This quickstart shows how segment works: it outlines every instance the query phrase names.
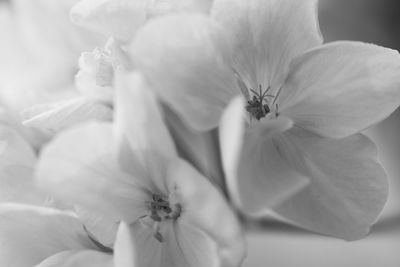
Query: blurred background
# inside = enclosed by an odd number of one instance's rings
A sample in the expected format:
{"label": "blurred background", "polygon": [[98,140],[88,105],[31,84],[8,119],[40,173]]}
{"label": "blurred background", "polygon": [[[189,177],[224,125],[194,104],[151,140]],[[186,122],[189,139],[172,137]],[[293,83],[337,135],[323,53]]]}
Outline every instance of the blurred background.
{"label": "blurred background", "polygon": [[[400,267],[400,108],[386,120],[370,129],[365,133],[377,143],[381,161],[387,172],[391,187],[389,198],[381,217],[372,230],[369,236],[362,240],[350,242],[335,239],[328,237],[318,236],[287,226],[277,223],[272,223],[268,226],[269,230],[261,235],[257,231],[248,235],[249,251],[249,256],[245,264],[246,267],[290,267],[294,266],[323,267]],[[400,0],[320,0],[319,16],[321,29],[325,42],[340,40],[355,40],[373,43],[400,50]]]}
{"label": "blurred background", "polygon": [[[380,219],[373,228],[371,234],[363,240],[352,242],[348,242],[328,237],[319,236],[279,223],[270,223],[265,231],[261,234],[255,231],[248,234],[249,256],[245,263],[245,267],[290,267],[294,266],[325,267],[400,267],[400,113],[398,109],[393,115],[383,122],[368,130],[366,134],[372,138],[378,146],[381,161],[387,171],[388,177],[391,185],[389,199]],[[373,43],[399,50],[400,46],[400,0],[320,0],[320,6],[319,13],[321,30],[326,42],[338,40],[355,40]],[[5,56],[11,51],[0,51],[0,56]],[[0,0],[0,6],[11,0]],[[72,76],[75,70],[65,70]],[[0,42],[11,42],[12,40],[0,40]],[[5,26],[0,19],[0,28]]]}

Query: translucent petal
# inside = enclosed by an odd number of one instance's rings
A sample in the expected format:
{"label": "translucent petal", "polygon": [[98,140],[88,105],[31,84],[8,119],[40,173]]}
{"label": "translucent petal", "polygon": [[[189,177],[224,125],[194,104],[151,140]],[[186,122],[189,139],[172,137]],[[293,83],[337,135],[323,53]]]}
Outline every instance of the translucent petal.
{"label": "translucent petal", "polygon": [[202,232],[209,238],[215,242],[218,250],[218,256],[222,266],[238,266],[243,260],[245,253],[244,241],[239,223],[231,208],[221,193],[201,174],[185,161],[181,160],[171,163],[167,179],[170,196],[169,200],[172,205],[179,203],[183,209],[180,216],[177,220],[178,224],[182,223]]}
{"label": "translucent petal", "polygon": [[335,42],[314,49],[296,58],[291,66],[289,75],[283,87],[279,101],[280,113],[293,119],[297,126],[325,136],[337,138],[348,136],[361,131],[370,126],[384,119],[392,113],[400,104],[400,77],[398,73],[400,69],[400,57],[397,51],[370,44],[355,42]]}
{"label": "translucent petal", "polygon": [[147,0],[138,0],[134,1],[124,0],[82,0],[72,7],[70,14],[73,22],[88,29],[102,34],[108,37],[112,36],[122,41],[129,41],[133,36],[137,30],[146,21],[146,14],[145,9]]}
{"label": "translucent petal", "polygon": [[322,44],[322,38],[319,31],[317,16],[317,0],[300,1],[296,0],[215,0],[211,13],[214,18],[225,26],[227,32],[231,34],[232,40],[234,46],[235,62],[234,66],[240,77],[249,88],[257,89],[260,84],[264,89],[271,85],[272,92],[277,92],[287,73],[289,63],[293,58],[309,48]]}
{"label": "translucent petal", "polygon": [[61,252],[50,257],[34,267],[113,267],[112,262],[112,255],[100,252],[93,250],[79,250],[81,251],[73,250]]}
{"label": "translucent petal", "polygon": [[373,143],[366,137],[362,135],[355,135],[342,139],[335,139],[323,138],[319,136],[298,128],[294,128],[274,140],[281,144],[283,153],[290,163],[292,167],[310,178],[311,182],[309,186],[287,201],[276,207],[275,211],[292,221],[296,224],[309,230],[350,240],[359,239],[367,234],[371,225],[376,221],[386,201],[388,192],[388,184],[384,170],[377,160],[377,152]]}
{"label": "translucent petal", "polygon": [[58,103],[38,105],[32,107],[24,110],[22,114],[23,118],[23,124],[26,126],[33,127],[52,132],[56,132],[60,130],[86,121],[95,120],[102,120],[107,121],[112,119],[112,110],[107,106],[87,98],[77,98],[71,100],[63,101]]}
{"label": "translucent petal", "polygon": [[33,170],[36,160],[36,156],[32,148],[27,141],[20,136],[15,130],[10,127],[0,125],[0,202],[17,202],[41,205],[45,202],[46,196],[37,190],[34,183],[33,174]]}
{"label": "translucent petal", "polygon": [[115,119],[115,133],[118,144],[118,157],[122,168],[132,174],[143,183],[145,183],[151,188],[157,187],[161,191],[165,192],[163,177],[168,161],[177,157],[177,152],[172,139],[163,119],[159,104],[154,93],[150,89],[148,85],[139,73],[121,73],[117,78],[117,87]]}
{"label": "translucent petal", "polygon": [[215,185],[225,190],[224,185],[224,175],[223,173],[220,155],[217,130],[202,132],[196,131],[187,127],[174,112],[167,108],[165,108],[166,115],[165,116],[167,124],[178,150],[179,156],[185,159],[195,167]]}
{"label": "translucent petal", "polygon": [[145,202],[149,196],[146,187],[141,184],[128,173],[122,171],[117,161],[114,157],[113,150],[115,145],[113,138],[111,125],[106,123],[91,123],[80,127],[64,131],[43,149],[37,168],[36,177],[41,187],[61,198],[74,204],[81,205],[96,212],[107,215],[116,223],[123,219],[130,222],[145,214],[146,204]]}
{"label": "translucent petal", "polygon": [[29,266],[34,266],[50,256],[65,250],[71,250],[94,249],[95,247],[87,237],[82,225],[76,217],[71,214],[52,209],[26,205],[6,203],[0,204],[0,262],[2,266],[22,267]]}
{"label": "translucent petal", "polygon": [[150,21],[140,30],[129,49],[136,66],[144,75],[151,87],[166,104],[179,115],[186,124],[197,130],[208,130],[217,126],[224,108],[231,98],[240,92],[231,67],[231,49],[223,28],[211,19],[205,16],[193,14],[189,15],[172,15]]}
{"label": "translucent petal", "polygon": [[230,103],[222,118],[220,129],[220,137],[221,151],[226,180],[230,195],[235,203],[241,208],[243,212],[253,215],[264,212],[280,202],[291,196],[296,192],[308,184],[308,178],[295,171],[290,168],[286,160],[281,155],[279,146],[274,143],[272,139],[274,135],[285,131],[292,127],[292,123],[289,119],[281,118],[272,121],[266,120],[261,123],[254,121],[250,122],[250,126],[245,123],[243,101],[241,98],[237,98]]}

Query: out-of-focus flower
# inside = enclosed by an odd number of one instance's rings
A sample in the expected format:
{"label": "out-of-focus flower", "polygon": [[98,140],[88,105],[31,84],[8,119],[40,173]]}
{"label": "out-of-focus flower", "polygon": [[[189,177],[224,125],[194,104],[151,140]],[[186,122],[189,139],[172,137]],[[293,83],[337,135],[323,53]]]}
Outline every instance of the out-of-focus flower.
{"label": "out-of-focus flower", "polygon": [[125,42],[129,42],[134,36],[136,32],[146,21],[155,16],[178,12],[208,12],[211,4],[210,0],[198,0],[181,3],[181,1],[153,1],[145,0],[129,1],[125,0],[121,1],[105,0],[101,1],[83,0],[76,3],[72,8],[70,13],[72,22],[87,29],[101,34],[109,39],[104,48],[96,47],[93,52],[83,52],[79,60],[79,71],[75,78],[78,91],[76,96],[65,100],[48,104],[40,104],[29,107],[23,111],[23,121],[25,125],[52,132],[56,132],[64,128],[89,120],[110,120],[112,115],[112,109],[114,73],[119,69],[127,69],[132,63],[127,55],[120,46]]}
{"label": "out-of-focus flower", "polygon": [[122,42],[130,42],[138,29],[149,19],[160,16],[173,13],[190,12],[196,12],[208,13],[212,4],[213,0],[190,0],[186,1],[174,0],[121,0],[117,1],[109,0],[102,0],[98,1],[88,0],[81,0],[71,9],[71,17],[73,22],[83,27],[102,34],[108,38],[111,36]]}
{"label": "out-of-focus flower", "polygon": [[[48,104],[39,104],[26,109],[21,113],[24,125],[54,133],[82,122],[90,120],[110,120],[112,115],[114,88],[114,77],[116,72],[125,69],[130,69],[134,64],[124,49],[124,44],[133,38],[137,30],[149,19],[171,13],[186,12],[184,13],[199,12],[208,13],[212,2],[208,0],[183,1],[107,1],[80,1],[71,9],[71,18],[73,22],[83,27],[102,34],[109,39],[104,48],[96,47],[93,52],[83,52],[79,60],[79,71],[75,78],[78,94],[74,97]],[[178,152],[214,183],[221,188],[224,188],[222,169],[216,131],[204,133],[197,132],[187,128],[172,111],[168,111],[167,118],[168,125],[174,138],[180,140],[177,144]]]}
{"label": "out-of-focus flower", "polygon": [[[121,73],[117,80],[115,127],[108,123],[91,123],[62,132],[43,150],[37,172],[37,177],[40,185],[62,199],[74,203],[103,216],[110,224],[116,225],[122,221],[128,223],[132,236],[134,261],[139,266],[239,266],[244,256],[244,245],[238,221],[222,195],[209,181],[186,162],[179,158],[169,133],[165,126],[156,100],[153,94],[139,74],[134,73],[126,75]],[[103,232],[97,227],[96,233],[87,231],[101,244],[111,228],[105,227]]]}
{"label": "out-of-focus flower", "polygon": [[129,50],[136,67],[142,72],[155,92],[191,127],[198,130],[208,130],[218,126],[225,108],[235,95],[242,95],[247,100],[244,106],[237,99],[225,114],[221,129],[220,139],[225,170],[230,191],[238,204],[247,213],[260,215],[273,206],[276,212],[301,226],[311,230],[348,239],[356,239],[366,234],[380,212],[387,197],[387,183],[384,172],[377,160],[375,148],[368,138],[357,133],[385,118],[398,107],[400,91],[399,70],[400,57],[396,51],[369,44],[354,42],[338,42],[322,45],[316,14],[317,1],[268,0],[240,1],[216,0],[212,10],[213,20],[202,15],[171,16],[152,21],[139,30]]}
{"label": "out-of-focus flower", "polygon": [[81,52],[90,49],[104,42],[104,38],[97,34],[92,33],[70,23],[69,18],[69,10],[76,0],[51,1],[45,0],[31,1],[15,0],[7,7],[1,7],[0,18],[2,23],[0,29],[4,42],[1,42],[0,51],[3,60],[0,65],[2,73],[0,80],[0,103],[17,113],[23,108],[36,104],[59,100],[71,96],[74,74],[77,68],[77,60]]}

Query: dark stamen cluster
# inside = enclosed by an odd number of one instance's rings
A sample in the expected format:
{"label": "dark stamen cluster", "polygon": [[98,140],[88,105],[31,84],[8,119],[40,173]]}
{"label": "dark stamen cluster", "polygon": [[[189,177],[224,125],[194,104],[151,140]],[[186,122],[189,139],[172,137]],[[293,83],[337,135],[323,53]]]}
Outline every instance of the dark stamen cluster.
{"label": "dark stamen cluster", "polygon": [[161,233],[159,232],[158,225],[162,220],[166,220],[170,219],[175,220],[180,216],[182,209],[180,204],[176,204],[174,205],[174,209],[171,208],[169,202],[165,200],[160,196],[156,194],[152,194],[152,200],[149,205],[150,211],[151,211],[150,218],[156,222],[156,224],[154,236],[159,242],[163,242],[164,239]]}
{"label": "dark stamen cluster", "polygon": [[269,87],[263,92],[262,93],[262,88],[260,84],[259,88],[259,92],[254,91],[256,90],[250,89],[250,91],[254,94],[252,99],[247,101],[246,110],[246,111],[250,113],[250,115],[258,120],[259,120],[267,115],[270,111],[268,104],[264,103],[267,96],[268,97],[275,97],[266,93],[269,91],[270,87]]}

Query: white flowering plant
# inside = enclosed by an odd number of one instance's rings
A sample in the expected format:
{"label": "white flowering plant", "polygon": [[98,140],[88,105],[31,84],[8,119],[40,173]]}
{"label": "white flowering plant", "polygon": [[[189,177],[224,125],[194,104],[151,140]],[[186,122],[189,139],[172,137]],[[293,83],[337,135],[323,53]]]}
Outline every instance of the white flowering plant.
{"label": "white flowering plant", "polygon": [[317,11],[318,1],[276,0],[64,0],[55,2],[50,0],[13,0],[3,9],[2,18],[12,30],[0,29],[12,44],[5,43],[1,50],[11,52],[0,66],[0,265],[13,267],[90,266],[140,267],[175,266],[234,267],[242,265],[247,253],[245,234],[251,221],[258,221],[273,215],[296,226],[320,234],[348,240],[357,240],[367,235],[383,208],[388,194],[388,184],[384,170],[378,160],[374,143],[362,133],[367,128],[385,119],[400,105],[400,57],[398,51],[371,44],[348,41],[324,43],[319,29]]}

